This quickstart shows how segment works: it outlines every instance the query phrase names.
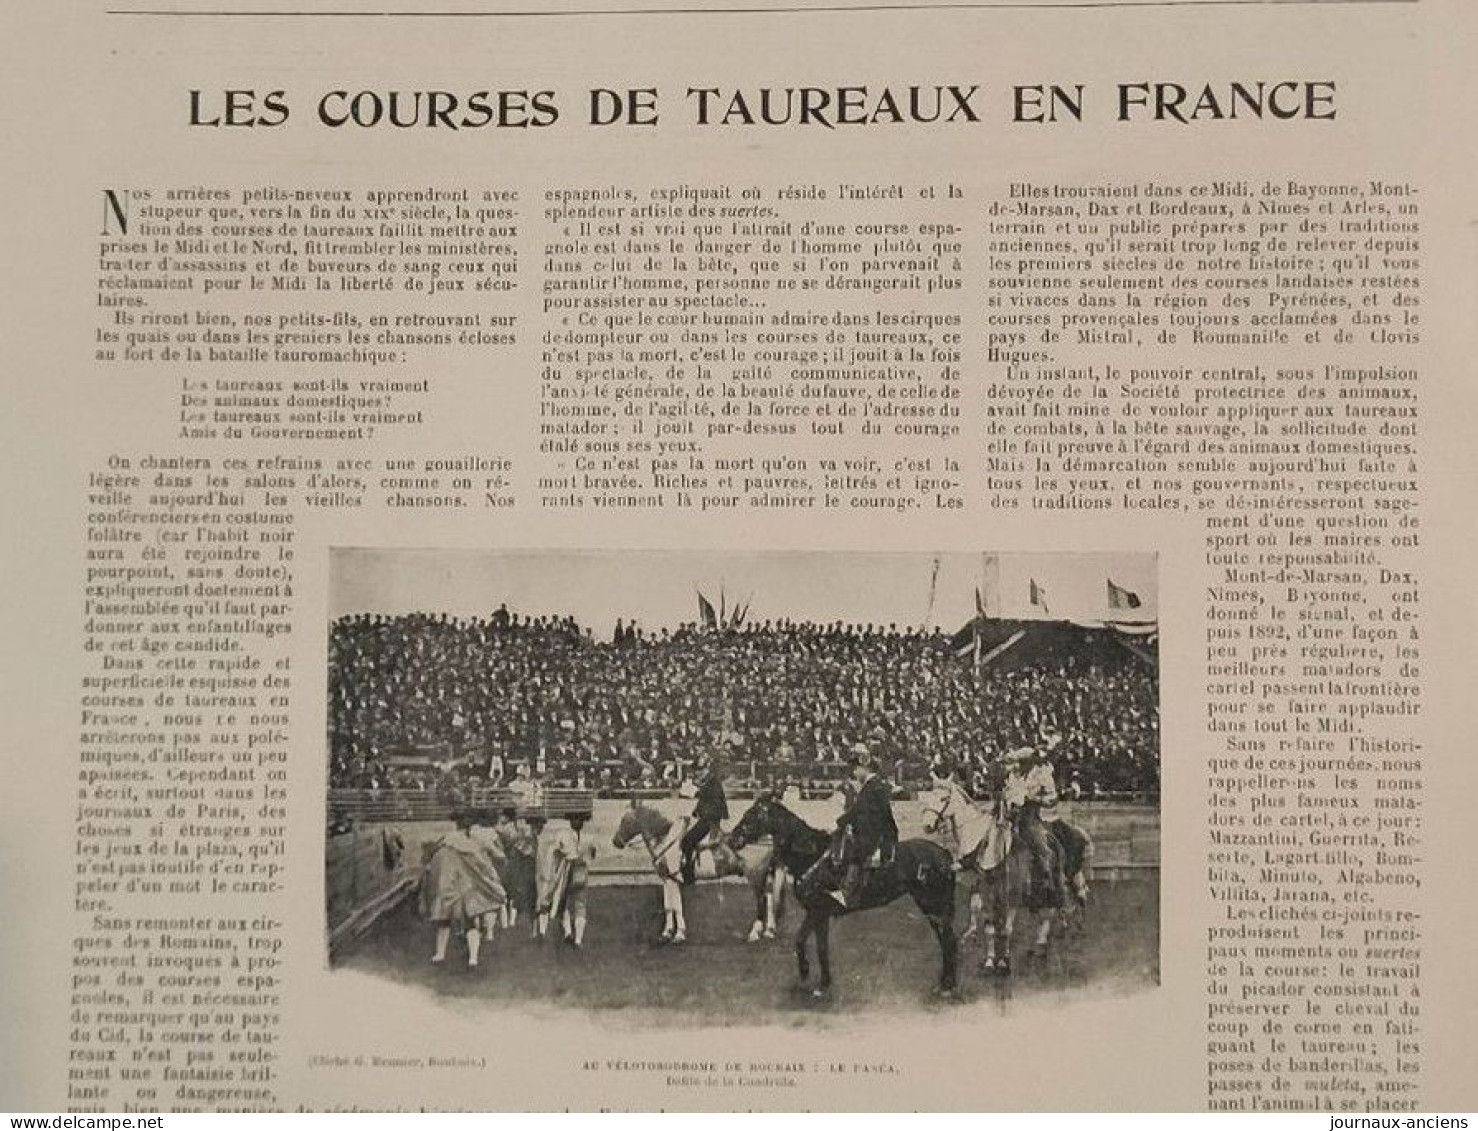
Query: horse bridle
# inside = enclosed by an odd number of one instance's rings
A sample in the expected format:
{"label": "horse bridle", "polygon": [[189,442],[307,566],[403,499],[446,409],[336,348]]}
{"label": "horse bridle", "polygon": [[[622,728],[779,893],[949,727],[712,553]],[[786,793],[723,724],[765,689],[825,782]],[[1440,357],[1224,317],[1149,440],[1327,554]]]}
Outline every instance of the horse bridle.
{"label": "horse bridle", "polygon": [[[773,822],[766,820],[770,830],[752,838],[746,834],[743,844],[737,846],[730,843],[731,839],[744,827],[745,821],[742,817],[740,821],[730,832],[727,837],[721,838],[720,842],[733,853],[738,853],[751,846],[764,846],[767,839],[771,848],[778,854],[782,849],[781,841],[774,831]],[[778,803],[772,800],[765,802],[768,816],[768,809]]]}
{"label": "horse bridle", "polygon": [[669,831],[669,838],[661,845],[660,849],[654,849],[650,838],[645,828],[638,828],[644,846],[649,853],[654,870],[662,859],[681,839],[683,832],[678,822],[673,822]]}
{"label": "horse bridle", "polygon": [[940,792],[944,795],[943,800],[937,810],[926,807],[924,813],[933,815],[934,819],[932,823],[934,831],[938,831],[943,822],[948,819],[950,833],[958,839],[958,818],[949,812],[956,792],[952,788],[943,787]]}

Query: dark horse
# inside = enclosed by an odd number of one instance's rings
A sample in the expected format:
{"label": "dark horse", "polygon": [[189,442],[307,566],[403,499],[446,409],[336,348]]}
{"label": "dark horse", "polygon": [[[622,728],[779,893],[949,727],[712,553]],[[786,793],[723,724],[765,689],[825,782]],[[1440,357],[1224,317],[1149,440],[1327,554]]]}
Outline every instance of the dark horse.
{"label": "dark horse", "polygon": [[835,878],[829,860],[814,868],[831,850],[830,834],[812,827],[772,797],[762,796],[751,805],[727,837],[728,846],[736,850],[766,835],[773,840],[775,858],[796,878],[794,894],[806,913],[795,940],[799,974],[803,987],[810,979],[808,939],[815,937],[821,979],[812,994],[822,997],[832,984],[829,948],[829,926],[834,916],[883,906],[906,894],[913,898],[937,936],[943,958],[938,993],[952,993],[957,987],[958,946],[955,931],[955,877],[950,854],[934,842],[915,838],[899,843],[892,861],[868,873],[855,902],[843,907],[831,894]]}

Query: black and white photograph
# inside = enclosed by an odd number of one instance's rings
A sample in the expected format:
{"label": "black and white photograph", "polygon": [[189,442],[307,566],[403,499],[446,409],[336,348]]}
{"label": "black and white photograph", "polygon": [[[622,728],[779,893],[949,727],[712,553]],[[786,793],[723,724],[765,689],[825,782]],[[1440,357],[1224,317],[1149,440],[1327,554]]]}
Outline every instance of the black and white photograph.
{"label": "black and white photograph", "polygon": [[711,1026],[1010,999],[1141,992],[1158,985],[1160,740],[1156,558],[1151,554],[519,552],[343,549],[332,554],[328,661],[327,919],[330,963],[500,1008],[554,1007]]}

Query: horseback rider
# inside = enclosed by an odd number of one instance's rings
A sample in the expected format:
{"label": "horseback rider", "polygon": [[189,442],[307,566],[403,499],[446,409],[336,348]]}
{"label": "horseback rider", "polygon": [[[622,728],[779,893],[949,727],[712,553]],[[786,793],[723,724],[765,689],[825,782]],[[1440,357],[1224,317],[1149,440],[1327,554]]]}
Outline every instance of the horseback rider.
{"label": "horseback rider", "polygon": [[681,879],[686,886],[696,883],[696,858],[701,845],[712,834],[720,829],[720,824],[729,817],[719,757],[710,755],[701,756],[697,768],[701,776],[696,792],[695,803],[690,826],[681,839]]}
{"label": "horseback rider", "polygon": [[1016,835],[1027,845],[1031,857],[1034,886],[1047,898],[1048,893],[1062,909],[1071,906],[1072,900],[1062,865],[1062,854],[1045,822],[1053,818],[1059,798],[1051,756],[1061,738],[1054,730],[1044,731],[1039,747],[1025,746],[1009,751],[1003,757],[1007,773],[1000,798],[1006,815],[1012,819]]}
{"label": "horseback rider", "polygon": [[844,908],[856,902],[863,879],[863,869],[876,853],[880,864],[890,863],[900,838],[891,805],[891,787],[877,772],[877,757],[868,745],[860,743],[853,747],[848,762],[856,788],[855,797],[837,822],[837,832],[834,848],[834,863],[844,864],[846,869],[841,889],[832,894]]}

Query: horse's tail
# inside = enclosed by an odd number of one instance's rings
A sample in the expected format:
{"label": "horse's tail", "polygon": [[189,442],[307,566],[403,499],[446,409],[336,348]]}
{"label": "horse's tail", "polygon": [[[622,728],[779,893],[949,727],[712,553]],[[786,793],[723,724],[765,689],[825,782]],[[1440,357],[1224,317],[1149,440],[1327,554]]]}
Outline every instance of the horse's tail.
{"label": "horse's tail", "polygon": [[1062,850],[1064,871],[1070,877],[1090,866],[1093,852],[1093,842],[1088,833],[1080,827],[1064,819],[1060,818],[1052,822],[1051,830]]}
{"label": "horse's tail", "polygon": [[1064,819],[1060,818],[1053,822],[1052,832],[1063,853],[1063,871],[1080,907],[1087,903],[1095,847],[1093,840],[1086,830]]}
{"label": "horse's tail", "polygon": [[1082,838],[1082,845],[1077,867],[1071,875],[1072,885],[1081,906],[1086,905],[1089,897],[1090,886],[1095,850],[1094,841],[1086,830],[1077,829]]}
{"label": "horse's tail", "polygon": [[748,866],[740,852],[728,846],[724,840],[719,839],[708,844],[706,849],[711,853],[716,877],[721,879],[730,876],[742,876],[753,885],[755,881]]}

